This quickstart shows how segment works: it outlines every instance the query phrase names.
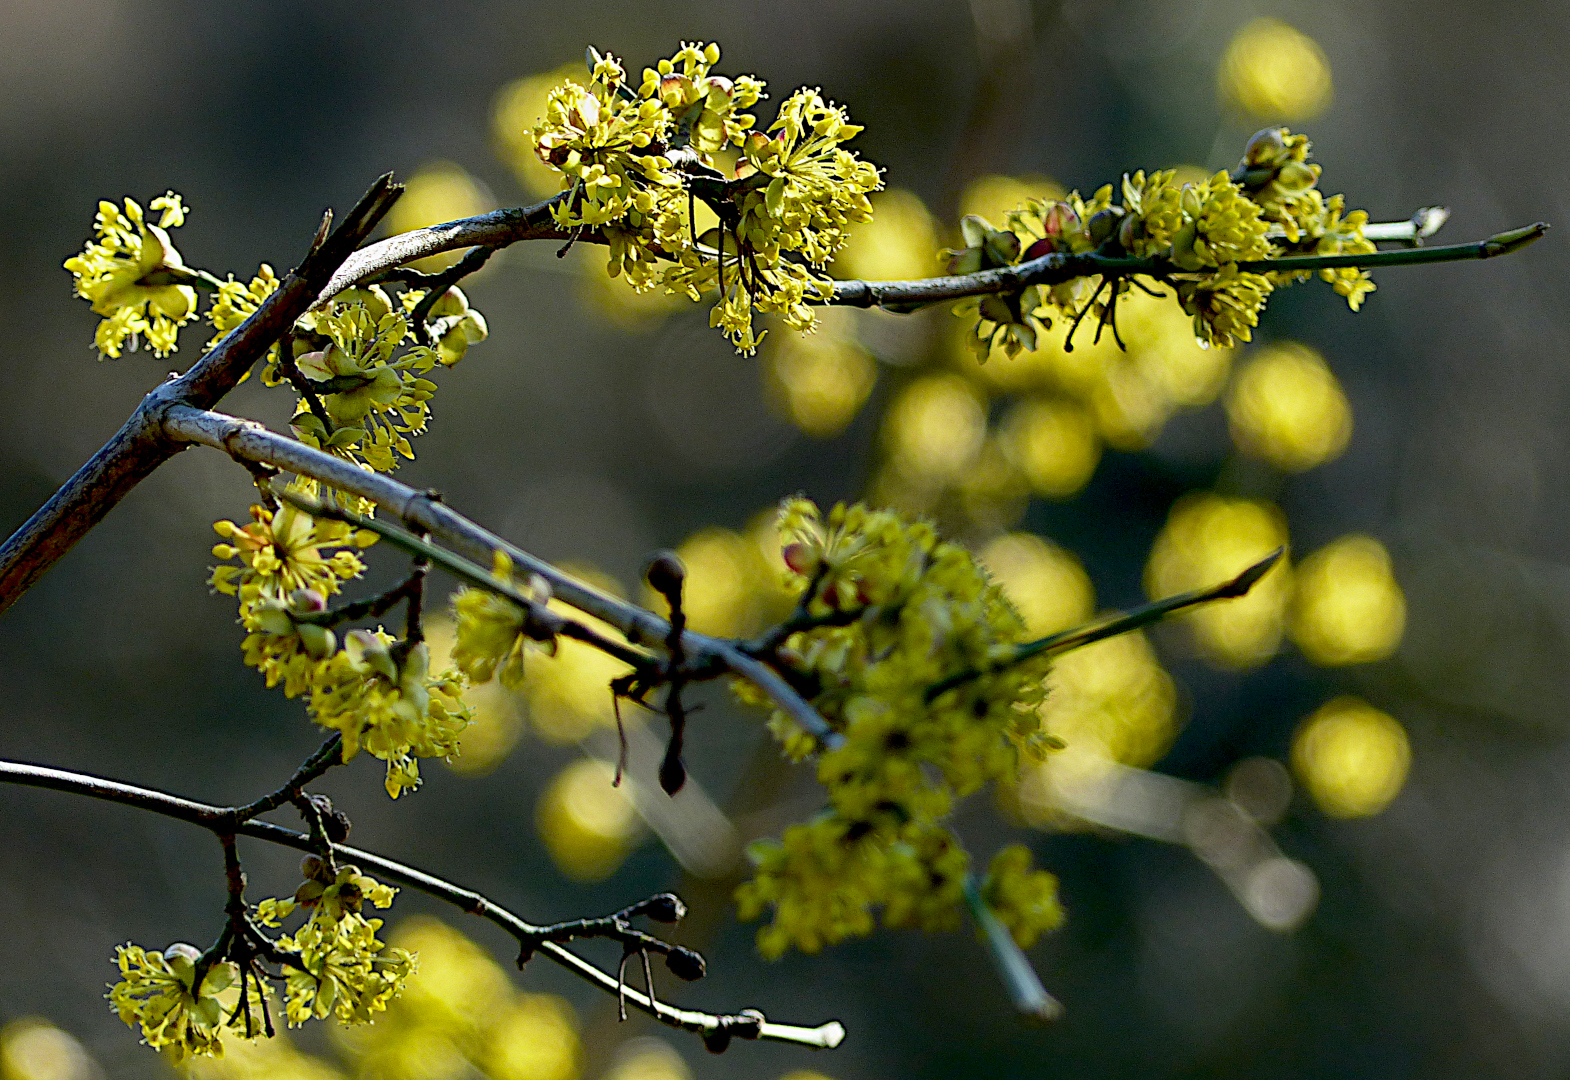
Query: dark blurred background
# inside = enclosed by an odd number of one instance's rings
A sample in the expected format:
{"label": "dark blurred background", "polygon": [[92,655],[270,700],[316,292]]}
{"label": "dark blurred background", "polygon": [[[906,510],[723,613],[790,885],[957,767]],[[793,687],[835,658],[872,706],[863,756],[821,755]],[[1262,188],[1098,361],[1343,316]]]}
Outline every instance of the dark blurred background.
{"label": "dark blurred background", "polygon": [[[833,1077],[1398,1077],[1563,1076],[1570,1067],[1570,724],[1570,498],[1551,479],[1565,473],[1565,255],[1555,235],[1510,259],[1387,271],[1358,315],[1316,282],[1277,295],[1235,369],[1289,339],[1324,357],[1356,419],[1346,448],[1287,469],[1248,452],[1223,403],[1169,402],[1133,431],[1086,392],[1100,463],[1047,498],[1003,467],[995,492],[964,487],[1000,437],[949,453],[950,485],[889,473],[909,387],[967,388],[996,433],[1023,397],[1076,404],[1060,372],[1021,389],[954,356],[947,313],[829,324],[853,350],[849,414],[827,422],[802,412],[779,344],[739,358],[697,312],[600,294],[596,253],[511,250],[466,288],[492,335],[443,379],[431,429],[401,473],[538,553],[633,583],[647,551],[686,543],[690,561],[745,582],[737,552],[761,510],[798,489],[823,502],[874,494],[930,513],[977,547],[1023,533],[1049,538],[1064,580],[1089,581],[1099,608],[1136,604],[1176,498],[1197,490],[1249,501],[1306,556],[1347,535],[1374,536],[1394,561],[1395,601],[1374,558],[1372,611],[1405,601],[1405,628],[1349,665],[1301,628],[1309,595],[1283,584],[1262,646],[1226,655],[1225,627],[1155,634],[1149,737],[1108,756],[1179,780],[1184,805],[1225,797],[1253,856],[1232,862],[1187,821],[1112,822],[1069,783],[966,804],[957,826],[979,855],[1019,838],[1059,877],[1069,922],[1030,953],[1068,1013],[1050,1029],[1020,1023],[969,930],[931,939],[903,931],[765,964],[729,904],[737,837],[771,834],[814,809],[810,786],[774,764],[757,720],[716,696],[695,722],[688,763],[709,801],[679,814],[642,804],[652,834],[616,806],[572,810],[604,735],[557,699],[496,700],[465,772],[429,762],[423,790],[392,805],[373,762],[358,762],[322,784],[356,822],[355,842],[452,877],[539,921],[610,910],[664,887],[686,892],[711,978],[668,991],[684,1006],[763,1009],[778,1021],[844,1020],[850,1037],[832,1054],[742,1043],[722,1057],[640,1018],[616,1026],[613,1002],[536,960],[517,984],[570,1001],[581,1052],[546,1078],[776,1077],[805,1068]],[[207,4],[16,0],[0,7],[0,340],[0,531],[19,525],[115,429],[145,391],[195,351],[96,361],[92,316],[59,266],[87,237],[96,200],[180,191],[193,213],[175,238],[188,263],[243,277],[299,258],[324,207],[346,208],[381,171],[437,177],[430,204],[534,202],[499,150],[492,115],[504,86],[576,61],[590,42],[641,67],[690,40],[721,42],[723,72],[757,72],[778,101],[797,85],[820,86],[867,128],[855,145],[943,224],[976,205],[982,176],[1090,190],[1134,167],[1230,167],[1252,129],[1282,119],[1312,135],[1327,189],[1389,221],[1436,203],[1454,212],[1438,243],[1566,216],[1567,8],[1551,4],[981,0],[964,3]],[[0,621],[0,754],[234,803],[274,787],[318,742],[302,713],[240,665],[232,602],[206,592],[213,519],[244,517],[249,478],[220,455],[192,450],[142,485]],[[43,1019],[70,1033],[91,1057],[10,1054],[8,1077],[168,1076],[100,999],[116,943],[207,942],[219,927],[223,889],[219,848],[200,830],[53,793],[0,787],[0,1016],[15,1045]],[[1266,35],[1264,91],[1217,93],[1225,53],[1250,25]],[[246,852],[255,897],[292,891],[294,857],[256,847]],[[509,962],[506,938],[407,892],[393,915],[435,914]],[[291,402],[251,381],[223,406],[281,427]],[[1337,774],[1303,720],[1345,695]],[[347,1072],[396,1074],[309,1030],[297,1042]],[[451,1055],[406,1075],[509,1075]],[[721,839],[678,864],[654,836]],[[1284,99],[1269,103],[1270,64],[1289,65]],[[399,572],[383,554],[372,580]]]}

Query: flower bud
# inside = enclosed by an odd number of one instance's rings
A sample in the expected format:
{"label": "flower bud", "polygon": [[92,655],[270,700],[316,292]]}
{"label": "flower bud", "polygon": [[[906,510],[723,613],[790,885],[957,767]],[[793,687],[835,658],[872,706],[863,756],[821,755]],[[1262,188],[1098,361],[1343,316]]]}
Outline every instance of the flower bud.
{"label": "flower bud", "polygon": [[694,981],[704,977],[706,970],[705,962],[700,954],[683,946],[675,945],[665,957],[665,965],[674,974],[685,981]]}
{"label": "flower bud", "polygon": [[1109,206],[1092,215],[1088,223],[1088,234],[1091,242],[1098,247],[1112,237],[1118,225],[1118,219],[1122,214],[1121,208]]}
{"label": "flower bud", "polygon": [[300,588],[288,593],[288,604],[292,614],[299,615],[318,613],[326,610],[327,604],[325,596],[318,590],[311,588]]}
{"label": "flower bud", "polygon": [[165,960],[173,966],[178,962],[183,965],[188,964],[193,965],[200,959],[201,953],[196,947],[187,943],[180,942],[172,944],[165,949],[163,953]]}
{"label": "flower bud", "polygon": [[1057,243],[1053,237],[1049,236],[1037,240],[1026,249],[1022,260],[1027,262],[1058,251]]}
{"label": "flower bud", "polygon": [[336,639],[333,631],[312,623],[300,623],[295,629],[306,652],[315,659],[324,659],[336,651]]}
{"label": "flower bud", "polygon": [[302,877],[308,880],[326,880],[330,878],[330,871],[326,861],[314,854],[308,854],[300,861],[300,870]]}
{"label": "flower bud", "polygon": [[323,830],[329,841],[333,843],[341,843],[347,840],[351,827],[351,822],[347,815],[341,810],[334,810],[323,817]]}
{"label": "flower bud", "polygon": [[781,557],[789,569],[798,574],[807,576],[816,571],[821,560],[817,552],[807,544],[800,542],[794,542],[782,548]]}
{"label": "flower bud", "polygon": [[1246,146],[1243,161],[1249,168],[1262,167],[1270,167],[1278,164],[1286,153],[1284,134],[1285,129],[1277,127],[1263,129],[1252,136]]}
{"label": "flower bud", "polygon": [[687,774],[679,755],[667,752],[659,768],[658,777],[661,788],[668,796],[673,796],[684,786]]}

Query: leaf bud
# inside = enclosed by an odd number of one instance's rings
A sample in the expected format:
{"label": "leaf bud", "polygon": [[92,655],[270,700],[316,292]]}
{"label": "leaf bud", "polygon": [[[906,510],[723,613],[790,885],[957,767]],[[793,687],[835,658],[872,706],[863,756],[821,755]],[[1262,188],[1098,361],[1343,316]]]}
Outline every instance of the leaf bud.
{"label": "leaf bud", "polygon": [[651,897],[640,906],[640,913],[659,922],[673,924],[679,921],[686,913],[686,905],[674,894],[666,892]]}
{"label": "leaf bud", "polygon": [[667,752],[659,768],[658,777],[661,788],[668,796],[673,796],[684,786],[687,774],[679,755]]}
{"label": "leaf bud", "polygon": [[706,1049],[710,1052],[716,1054],[723,1053],[729,1046],[731,1039],[731,1032],[723,1026],[703,1034],[702,1038]]}
{"label": "leaf bud", "polygon": [[665,965],[675,975],[685,981],[693,981],[703,978],[706,972],[705,962],[701,955],[695,951],[680,945],[673,945],[665,957]]}
{"label": "leaf bud", "polygon": [[347,840],[351,827],[351,822],[349,818],[343,811],[335,809],[323,817],[322,823],[323,831],[331,843],[341,843]]}
{"label": "leaf bud", "polygon": [[667,598],[680,595],[686,571],[679,557],[673,552],[667,550],[656,553],[651,559],[645,570],[645,577],[648,583],[654,590]]}
{"label": "leaf bud", "polygon": [[325,860],[314,854],[308,854],[301,859],[300,870],[302,877],[308,880],[330,880],[330,870]]}

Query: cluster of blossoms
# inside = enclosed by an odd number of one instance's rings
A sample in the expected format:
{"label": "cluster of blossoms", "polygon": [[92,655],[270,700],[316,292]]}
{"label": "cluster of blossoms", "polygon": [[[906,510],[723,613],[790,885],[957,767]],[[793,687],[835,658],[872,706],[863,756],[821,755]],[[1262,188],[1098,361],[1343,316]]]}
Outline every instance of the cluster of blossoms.
{"label": "cluster of blossoms", "polygon": [[[527,609],[505,597],[485,589],[462,586],[452,599],[456,639],[452,650],[452,660],[471,683],[483,684],[496,677],[508,689],[519,689],[524,683],[524,656],[531,648],[555,656],[557,622],[543,610],[552,597],[549,583],[538,575],[531,575],[527,590],[534,604]],[[513,584],[513,563],[505,552],[497,551],[494,557],[493,574],[499,582]]]}
{"label": "cluster of blossoms", "polygon": [[134,352],[143,336],[158,357],[174,351],[179,328],[197,316],[196,274],[186,268],[167,231],[183,224],[187,208],[173,191],[152,200],[149,209],[161,212],[157,225],[149,223],[141,205],[127,197],[123,209],[108,201],[101,201],[95,220],[96,241],[89,241],[82,253],[67,260],[63,266],[73,274],[76,293],[91,303],[94,312],[105,317],[95,333],[95,345],[103,356],[118,357],[129,342]]}
{"label": "cluster of blossoms", "polygon": [[[382,471],[394,469],[398,457],[414,458],[409,437],[424,432],[436,383],[424,377],[436,368],[453,366],[489,332],[486,321],[455,285],[427,305],[417,327],[412,317],[427,297],[427,289],[407,288],[394,301],[380,285],[344,290],[329,303],[300,317],[282,345],[272,345],[263,364],[262,379],[269,387],[287,382],[300,393],[292,423],[295,434],[309,444]],[[183,223],[187,209],[172,191],[149,204],[161,214],[157,226],[149,223],[140,204],[126,198],[124,208],[102,201],[94,224],[99,238],[63,265],[73,273],[76,291],[103,317],[94,339],[100,355],[118,357],[127,346],[134,350],[143,336],[158,357],[176,351],[179,328],[199,317],[199,291],[214,294],[206,315],[215,332],[206,344],[209,350],[253,314],[281,282],[266,263],[250,281],[222,280],[205,271],[186,268],[167,231]]]}
{"label": "cluster of blossoms", "polygon": [[[710,319],[744,352],[752,353],[761,338],[752,327],[752,311],[775,313],[797,330],[812,330],[815,318],[806,301],[827,296],[831,286],[820,272],[847,241],[851,225],[871,218],[869,194],[882,186],[879,171],[842,146],[861,130],[815,89],[802,88],[785,100],[768,132],[755,130],[756,117],[746,111],[763,98],[763,82],[744,75],[733,80],[710,73],[720,55],[718,45],[689,45],[646,71],[635,91],[618,61],[592,51],[589,86],[567,83],[550,92],[545,117],[530,133],[540,159],[561,173],[567,194],[553,209],[562,229],[597,229],[609,243],[611,276],[623,274],[639,292],[659,285],[697,301],[712,290],[718,298]],[[718,225],[695,236],[693,207],[699,200],[716,213]],[[729,148],[734,166],[718,155]],[[670,264],[656,273],[661,258]]]}
{"label": "cluster of blossoms", "polygon": [[[391,905],[396,890],[360,873],[354,866],[335,867],[313,854],[302,861],[306,879],[291,900],[267,899],[257,905],[238,950],[233,936],[225,935],[229,945],[204,954],[190,944],[178,943],[153,953],[133,944],[117,947],[116,962],[122,975],[105,996],[126,1025],[140,1027],[145,1044],[166,1052],[177,1066],[191,1056],[222,1056],[224,1031],[250,1038],[258,1032],[251,1008],[263,1007],[268,992],[257,961],[279,964],[285,986],[285,1013],[291,1026],[330,1016],[345,1024],[368,1023],[394,999],[415,967],[415,957],[406,950],[387,947],[376,935],[383,921],[361,914],[366,900],[383,910]],[[299,908],[311,913],[298,931],[269,941],[257,927],[276,927]],[[243,964],[224,957],[241,955]]]}
{"label": "cluster of blossoms", "polygon": [[283,959],[286,977],[286,1015],[291,1026],[330,1016],[345,1024],[369,1023],[396,996],[415,967],[415,956],[404,949],[389,947],[376,936],[383,920],[361,914],[366,900],[383,910],[390,906],[397,890],[363,874],[354,866],[334,866],[316,856],[308,856],[301,862],[306,878],[291,900],[266,899],[256,906],[256,922],[274,928],[298,909],[309,911],[309,918],[295,933],[279,937],[273,947]]}
{"label": "cluster of blossoms", "polygon": [[418,757],[449,757],[458,750],[458,735],[470,720],[461,698],[463,679],[458,673],[430,674],[428,648],[423,641],[397,641],[380,630],[351,630],[340,639],[327,624],[333,620],[327,601],[339,592],[342,582],[359,576],[365,568],[356,551],[375,541],[374,534],[312,516],[287,503],[275,510],[253,505],[249,525],[218,521],[214,528],[224,540],[212,550],[217,558],[239,562],[214,568],[210,582],[217,591],[238,597],[240,621],[248,633],[241,647],[246,664],[259,669],[270,688],[282,683],[286,697],[307,696],[310,714],[320,726],[341,733],[345,762],[363,749],[387,763],[386,788],[393,798],[419,785]]}
{"label": "cluster of blossoms", "polygon": [[[817,773],[830,803],[814,820],[789,828],[780,842],[759,842],[749,850],[758,871],[737,893],[743,916],[751,918],[772,907],[773,921],[758,934],[761,951],[775,957],[791,945],[806,950],[872,929],[872,908],[881,906],[884,925],[951,926],[957,919],[970,857],[941,823],[959,798],[1016,771],[1022,758],[1038,759],[1056,743],[1038,725],[1046,664],[1041,659],[1015,663],[1025,624],[966,549],[940,540],[930,525],[861,506],[836,506],[824,520],[814,504],[799,498],[786,500],[780,520],[786,564],[805,585],[801,625],[776,653],[785,671],[833,730],[829,737],[814,737],[776,709],[769,724],[792,758],[817,753]],[[1000,916],[1022,942],[1056,924],[1055,881],[1039,870],[1025,885],[1011,862],[1007,886],[994,889]],[[756,690],[740,684],[743,698],[764,705]]]}
{"label": "cluster of blossoms", "polygon": [[201,969],[202,952],[187,943],[175,943],[160,953],[131,944],[116,947],[116,960],[122,979],[111,986],[107,998],[124,1023],[140,1027],[145,1044],[167,1052],[177,1065],[191,1055],[216,1055],[222,1053],[221,1033],[226,1021],[219,995],[240,981],[239,966],[230,961],[214,962]]}
{"label": "cluster of blossoms", "polygon": [[[1172,269],[1159,278],[1172,287],[1201,344],[1229,347],[1237,340],[1248,341],[1271,290],[1309,277],[1309,271],[1253,272],[1238,265],[1294,255],[1369,254],[1377,249],[1363,234],[1366,212],[1346,212],[1343,195],[1325,196],[1316,188],[1321,168],[1308,162],[1309,141],[1282,128],[1268,128],[1252,137],[1238,166],[1204,180],[1179,184],[1174,170],[1123,176],[1121,205],[1113,203],[1113,186],[1103,185],[1088,201],[1075,192],[1060,200],[1031,200],[1008,215],[1002,229],[975,215],[961,222],[965,247],[950,252],[949,272],[964,273],[1019,264],[1053,253],[1081,254],[1094,251],[1108,256],[1165,259]],[[1093,308],[1104,316],[1131,283],[1126,277],[1110,281],[1110,299],[1096,303],[1104,285],[1086,277],[963,302],[955,312],[978,317],[971,344],[983,360],[996,345],[1011,355],[1036,348],[1037,333],[1055,314],[1075,320]],[[1367,273],[1354,267],[1318,270],[1355,311],[1374,286]]]}

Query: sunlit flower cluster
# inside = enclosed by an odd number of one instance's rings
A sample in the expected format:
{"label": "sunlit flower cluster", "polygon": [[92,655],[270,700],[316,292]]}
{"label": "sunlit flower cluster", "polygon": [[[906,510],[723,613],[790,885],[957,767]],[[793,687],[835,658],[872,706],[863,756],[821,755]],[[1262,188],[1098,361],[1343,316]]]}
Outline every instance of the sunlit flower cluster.
{"label": "sunlit flower cluster", "polygon": [[[1114,204],[1112,185],[1102,186],[1087,202],[1074,191],[1061,199],[1032,199],[1006,215],[1002,229],[974,214],[962,221],[964,247],[951,252],[950,273],[966,273],[1023,263],[1047,254],[1098,251],[1113,257],[1165,258],[1174,269],[1167,277],[1200,342],[1224,346],[1249,339],[1272,289],[1308,276],[1307,271],[1258,273],[1238,266],[1293,254],[1366,254],[1376,250],[1361,232],[1368,219],[1363,211],[1346,212],[1343,196],[1324,197],[1316,188],[1320,167],[1307,163],[1309,141],[1282,128],[1267,128],[1252,137],[1236,170],[1180,183],[1174,170],[1123,176],[1121,205]],[[1087,277],[1049,287],[1031,286],[1017,292],[993,294],[961,303],[955,313],[977,315],[971,345],[983,359],[998,345],[1010,356],[1037,348],[1037,337],[1054,316],[1075,321],[1088,312],[1112,320],[1118,298],[1134,286],[1124,277],[1095,288]],[[1355,310],[1373,286],[1366,272],[1351,267],[1318,271]]]}
{"label": "sunlit flower cluster", "polygon": [[375,541],[375,534],[314,517],[287,502],[275,510],[253,505],[251,524],[242,527],[226,520],[215,523],[215,530],[228,541],[212,549],[220,559],[238,559],[240,564],[215,567],[210,581],[217,591],[238,596],[240,621],[248,633],[241,646],[246,664],[259,669],[270,688],[281,683],[287,697],[307,695],[309,711],[319,725],[342,734],[345,762],[363,749],[387,763],[386,788],[393,798],[419,785],[418,757],[449,757],[458,750],[458,734],[470,719],[460,695],[465,681],[457,671],[434,676],[429,670],[429,648],[421,641],[398,642],[380,630],[351,630],[340,638],[329,626],[328,600],[339,592],[343,581],[359,576],[365,568],[355,551]]}
{"label": "sunlit flower cluster", "polygon": [[[710,318],[742,351],[751,353],[762,337],[753,330],[753,311],[775,313],[796,330],[811,330],[815,321],[808,300],[821,297],[829,284],[815,276],[847,242],[849,226],[872,216],[868,194],[881,186],[878,170],[841,146],[861,130],[815,89],[799,89],[784,102],[767,133],[754,130],[756,118],[746,111],[763,97],[763,82],[747,75],[731,79],[711,74],[720,49],[692,44],[647,70],[635,91],[617,60],[594,53],[588,88],[569,81],[549,93],[545,116],[531,134],[541,160],[561,173],[567,195],[553,210],[562,229],[599,228],[610,247],[609,273],[622,274],[639,290],[659,284],[697,300],[713,290],[718,298]],[[718,224],[697,236],[692,206],[700,200],[718,216]],[[730,146],[740,154],[733,171],[714,155]],[[659,258],[671,263],[657,276]]]}
{"label": "sunlit flower cluster", "polygon": [[266,899],[257,905],[257,922],[272,928],[300,908],[310,912],[307,920],[296,932],[279,937],[274,945],[284,960],[287,1018],[291,1026],[331,1016],[344,1024],[370,1023],[397,996],[416,966],[415,956],[403,948],[389,947],[376,936],[383,920],[362,915],[366,901],[383,910],[391,906],[396,890],[364,875],[354,866],[333,867],[320,858],[309,857],[303,862],[308,876],[290,900]]}
{"label": "sunlit flower cluster", "polygon": [[144,336],[155,355],[166,356],[175,349],[178,329],[197,316],[196,275],[187,269],[167,230],[182,225],[187,211],[179,196],[172,191],[151,201],[150,210],[161,212],[156,225],[148,221],[140,204],[127,197],[123,210],[110,201],[101,201],[94,222],[98,240],[88,242],[82,253],[67,260],[64,265],[73,275],[76,294],[90,302],[94,312],[105,317],[95,333],[95,344],[102,356],[119,357],[128,340],[133,351]]}
{"label": "sunlit flower cluster", "polygon": [[[815,626],[792,633],[778,655],[833,730],[833,738],[819,739],[776,710],[769,723],[793,758],[817,752],[817,775],[828,791],[829,807],[817,820],[788,829],[782,841],[754,844],[757,877],[738,893],[745,913],[773,907],[773,923],[760,932],[760,947],[773,956],[792,943],[804,949],[870,930],[873,906],[882,906],[884,924],[945,925],[955,918],[968,857],[941,825],[957,798],[1016,771],[1022,758],[1038,759],[1051,744],[1037,723],[1045,663],[1013,663],[1013,649],[1026,635],[1022,619],[967,550],[940,540],[930,525],[861,506],[838,505],[825,517],[805,498],[785,502],[780,517],[785,563],[809,587],[802,609]],[[962,672],[971,676],[945,690],[938,684]]]}
{"label": "sunlit flower cluster", "polygon": [[116,947],[116,961],[122,978],[111,986],[107,998],[124,1023],[140,1028],[145,1044],[168,1053],[177,1064],[192,1055],[215,1055],[223,1053],[221,1034],[226,1018],[218,996],[239,980],[238,966],[230,962],[204,962],[201,952],[190,944],[177,943],[158,953],[132,944]]}

